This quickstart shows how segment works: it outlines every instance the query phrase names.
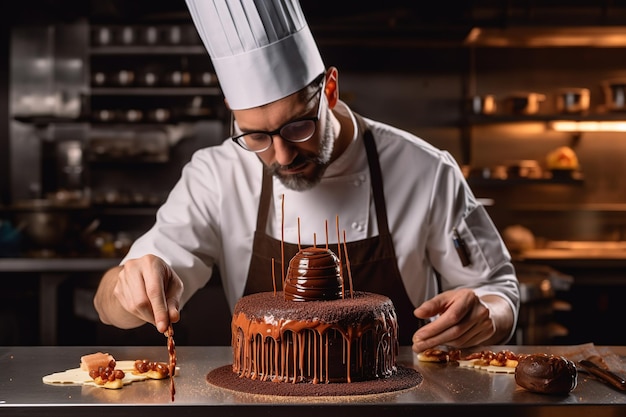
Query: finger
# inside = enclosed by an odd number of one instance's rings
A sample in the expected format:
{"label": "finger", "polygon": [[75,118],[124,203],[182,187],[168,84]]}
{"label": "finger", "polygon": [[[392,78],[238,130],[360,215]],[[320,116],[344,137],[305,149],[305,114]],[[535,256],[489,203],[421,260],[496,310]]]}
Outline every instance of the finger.
{"label": "finger", "polygon": [[466,318],[472,311],[471,303],[468,304],[464,299],[456,299],[436,313],[440,316],[416,331],[416,338],[426,339],[442,333],[466,319]]}
{"label": "finger", "polygon": [[419,352],[432,348],[445,345],[456,348],[464,347],[468,346],[469,341],[475,339],[479,331],[478,327],[476,325],[471,319],[466,319],[427,338],[421,338],[421,336],[416,333],[413,337],[413,343],[412,347],[414,351]]}
{"label": "finger", "polygon": [[146,256],[133,261],[128,261],[124,268],[126,276],[126,281],[128,286],[125,290],[130,298],[129,303],[134,309],[133,314],[154,325],[162,332],[161,328],[166,328],[169,324],[164,291],[164,284],[167,274],[167,268],[163,268],[159,258],[151,256]]}
{"label": "finger", "polygon": [[119,301],[122,307],[132,314],[144,321],[154,323],[150,302],[145,290],[143,279],[139,270],[125,265],[120,271],[118,276],[118,280],[114,289],[114,294]]}
{"label": "finger", "polygon": [[435,316],[438,312],[443,311],[444,307],[447,302],[444,296],[444,292],[424,302],[414,310],[414,315],[419,318],[426,319]]}
{"label": "finger", "polygon": [[481,323],[475,323],[474,325],[469,327],[466,331],[456,338],[446,343],[456,348],[460,348],[479,345],[483,341],[487,339],[489,334]]}
{"label": "finger", "polygon": [[165,292],[167,303],[168,313],[170,321],[174,323],[180,321],[180,301],[182,297],[184,286],[182,281],[173,269],[169,269],[169,279],[166,283]]}
{"label": "finger", "polygon": [[443,345],[447,345],[456,348],[461,348],[479,345],[493,335],[493,327],[490,319],[483,314],[477,309],[472,309],[463,319],[456,324],[449,327],[436,334],[433,334],[423,339],[423,335],[416,332],[413,338],[413,350],[419,352],[429,348]]}
{"label": "finger", "polygon": [[[180,301],[182,297],[184,286],[182,281],[173,269],[163,262],[162,261],[159,265],[161,272],[160,274],[162,277],[164,295],[167,320],[166,326],[166,330],[170,323],[174,323],[180,321]],[[161,325],[157,320],[157,330],[162,331]]]}
{"label": "finger", "polygon": [[446,306],[445,311],[441,312],[439,317],[433,321],[422,327],[414,334],[413,338],[414,346],[416,347],[428,345],[432,347],[442,344],[448,344],[461,338],[469,329],[475,325],[474,312],[472,298],[462,297],[457,297],[452,299],[450,304]]}
{"label": "finger", "polygon": [[[168,308],[165,293],[163,286],[163,278],[156,276],[152,277],[146,277],[146,293],[150,302],[154,323],[159,332],[164,333],[169,325],[170,322]],[[152,274],[155,272],[151,271],[146,274]]]}
{"label": "finger", "polygon": [[440,319],[438,319],[422,328],[414,334],[412,340],[414,346],[419,347],[421,346],[424,349],[441,345],[451,344],[454,341],[460,338],[472,325],[467,321],[452,324],[444,326],[432,327]]}

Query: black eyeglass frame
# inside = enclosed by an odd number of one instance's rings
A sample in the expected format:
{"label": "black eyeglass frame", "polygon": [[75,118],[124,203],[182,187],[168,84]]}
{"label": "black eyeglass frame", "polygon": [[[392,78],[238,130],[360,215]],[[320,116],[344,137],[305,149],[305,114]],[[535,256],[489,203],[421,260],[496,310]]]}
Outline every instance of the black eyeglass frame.
{"label": "black eyeglass frame", "polygon": [[[320,119],[322,106],[321,106],[325,84],[325,74],[322,74],[322,84],[314,96],[320,93],[320,97],[318,101],[318,107],[316,115],[311,117],[305,117],[287,122],[278,128],[272,131],[252,131],[243,133],[239,135],[230,137],[233,141],[246,150],[255,153],[260,153],[269,149],[273,144],[273,136],[278,135],[284,140],[291,143],[302,143],[307,141],[314,136],[317,129],[317,123]],[[287,127],[296,123],[307,122],[311,120],[314,124],[313,131],[307,137],[299,139],[288,139],[280,132]],[[268,145],[260,149],[251,149],[247,144],[244,137],[250,135],[264,135],[269,137]],[[234,117],[231,123],[231,131],[234,127]]]}

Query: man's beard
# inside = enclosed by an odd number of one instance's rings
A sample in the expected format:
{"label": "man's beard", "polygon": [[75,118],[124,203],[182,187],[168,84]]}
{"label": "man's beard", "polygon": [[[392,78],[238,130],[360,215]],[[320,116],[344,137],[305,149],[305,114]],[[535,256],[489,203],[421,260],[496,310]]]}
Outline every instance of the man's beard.
{"label": "man's beard", "polygon": [[[314,163],[314,169],[312,174],[305,176],[303,173],[284,175],[279,170],[284,167],[275,163],[267,167],[268,173],[277,177],[286,188],[296,191],[303,191],[311,189],[320,182],[330,162],[331,157],[334,145],[334,134],[331,123],[326,123],[323,133],[320,139],[320,146],[318,154],[314,156],[307,156],[299,153],[291,164],[285,168],[289,169],[292,166],[298,166],[304,163]],[[329,120],[327,116],[324,120]],[[328,108],[327,112],[331,111]]]}

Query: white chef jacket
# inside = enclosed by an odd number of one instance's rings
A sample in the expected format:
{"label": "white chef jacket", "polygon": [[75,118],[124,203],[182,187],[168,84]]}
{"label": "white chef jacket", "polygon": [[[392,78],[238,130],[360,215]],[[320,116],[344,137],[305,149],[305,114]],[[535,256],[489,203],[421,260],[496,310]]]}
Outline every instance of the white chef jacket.
{"label": "white chef jacket", "polygon": [[[519,285],[507,250],[496,228],[469,188],[456,162],[450,154],[405,131],[368,119],[363,119],[374,136],[382,171],[389,226],[402,279],[409,298],[416,307],[441,291],[459,287],[473,287],[477,295],[496,294],[506,298],[517,317],[519,305]],[[221,145],[198,150],[183,170],[181,177],[158,212],[154,226],[134,243],[122,262],[148,254],[158,255],[173,268],[185,283],[181,306],[210,279],[214,265],[219,268],[226,296],[231,309],[243,294],[250,261],[260,196],[263,164],[256,155],[227,140]],[[308,191],[287,190],[277,179],[273,179],[273,199],[266,232],[277,239],[304,245],[335,243],[345,235],[348,242],[376,236],[378,231],[367,160],[361,132],[338,159],[329,166],[319,185]],[[453,229],[458,231],[469,253],[471,265],[463,266],[453,242]],[[334,111],[349,112],[346,105],[340,102]]]}

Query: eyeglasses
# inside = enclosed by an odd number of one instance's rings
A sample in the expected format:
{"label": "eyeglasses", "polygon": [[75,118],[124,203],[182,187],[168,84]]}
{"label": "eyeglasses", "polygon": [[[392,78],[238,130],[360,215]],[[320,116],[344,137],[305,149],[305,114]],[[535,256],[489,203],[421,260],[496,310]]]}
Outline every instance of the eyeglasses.
{"label": "eyeglasses", "polygon": [[244,133],[237,136],[233,136],[230,138],[243,148],[254,153],[259,153],[265,151],[271,147],[273,143],[273,136],[278,135],[284,140],[291,143],[300,143],[305,142],[311,138],[314,134],[321,115],[321,105],[325,82],[325,76],[318,92],[320,96],[318,103],[317,116],[304,118],[288,122],[272,132],[264,131],[253,131]]}

